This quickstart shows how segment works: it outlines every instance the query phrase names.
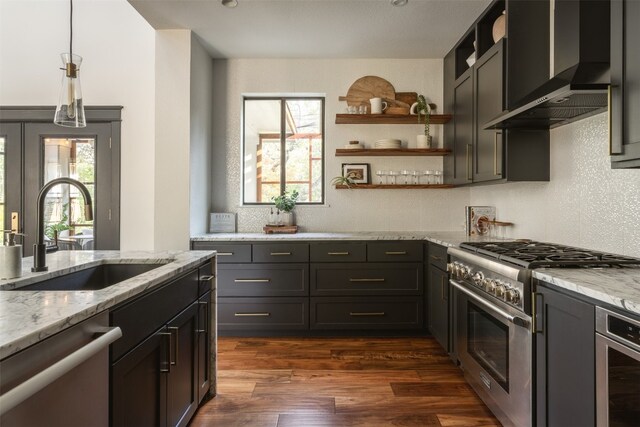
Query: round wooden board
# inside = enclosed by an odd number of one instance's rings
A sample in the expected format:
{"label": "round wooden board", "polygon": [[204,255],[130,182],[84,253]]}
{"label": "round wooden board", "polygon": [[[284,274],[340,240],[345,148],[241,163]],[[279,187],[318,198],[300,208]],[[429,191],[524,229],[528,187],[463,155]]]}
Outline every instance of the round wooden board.
{"label": "round wooden board", "polygon": [[384,98],[395,99],[395,90],[392,84],[382,78],[375,76],[365,76],[355,81],[350,87],[347,93],[346,100],[348,105],[351,106],[367,105],[370,113],[370,104],[369,99],[376,97]]}

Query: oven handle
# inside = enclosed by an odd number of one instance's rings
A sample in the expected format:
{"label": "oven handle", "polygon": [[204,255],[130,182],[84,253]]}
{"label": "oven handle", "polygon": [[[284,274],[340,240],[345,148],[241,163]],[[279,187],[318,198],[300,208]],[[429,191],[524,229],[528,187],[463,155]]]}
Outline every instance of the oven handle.
{"label": "oven handle", "polygon": [[517,316],[514,316],[506,312],[496,305],[480,297],[471,291],[465,288],[463,285],[456,281],[450,279],[450,284],[471,298],[478,303],[493,311],[497,313],[505,319],[510,322],[516,325],[527,328],[530,326],[528,321]]}

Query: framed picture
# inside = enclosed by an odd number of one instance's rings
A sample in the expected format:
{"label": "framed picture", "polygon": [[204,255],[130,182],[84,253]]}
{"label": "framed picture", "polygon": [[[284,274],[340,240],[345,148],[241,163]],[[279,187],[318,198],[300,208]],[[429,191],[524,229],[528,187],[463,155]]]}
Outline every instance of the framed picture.
{"label": "framed picture", "polygon": [[352,181],[357,184],[370,184],[370,166],[368,163],[358,164],[350,164],[342,164],[342,177],[351,177]]}

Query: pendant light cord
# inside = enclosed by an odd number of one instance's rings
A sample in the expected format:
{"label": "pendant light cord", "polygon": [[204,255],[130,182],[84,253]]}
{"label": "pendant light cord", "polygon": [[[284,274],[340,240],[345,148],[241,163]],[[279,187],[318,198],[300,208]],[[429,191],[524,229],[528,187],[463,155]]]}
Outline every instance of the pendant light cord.
{"label": "pendant light cord", "polygon": [[73,0],[70,0],[70,50],[69,48],[70,56],[70,62],[73,63],[72,52],[73,31],[73,22],[72,24],[73,16]]}

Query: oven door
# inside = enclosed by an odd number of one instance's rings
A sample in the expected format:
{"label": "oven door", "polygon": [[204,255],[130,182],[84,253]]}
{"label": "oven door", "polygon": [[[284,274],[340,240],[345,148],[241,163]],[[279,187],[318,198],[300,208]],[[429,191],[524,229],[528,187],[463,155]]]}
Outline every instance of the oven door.
{"label": "oven door", "polygon": [[465,373],[466,379],[499,420],[506,426],[532,426],[532,349],[531,318],[505,304],[482,295],[460,282],[452,280],[450,282],[455,289],[457,302],[456,313],[457,326],[455,339],[460,363]]}
{"label": "oven door", "polygon": [[637,337],[640,326],[640,322],[625,317],[597,306],[596,311],[596,404],[597,427],[620,426],[637,426],[640,419],[640,344],[625,339],[626,332]]}

